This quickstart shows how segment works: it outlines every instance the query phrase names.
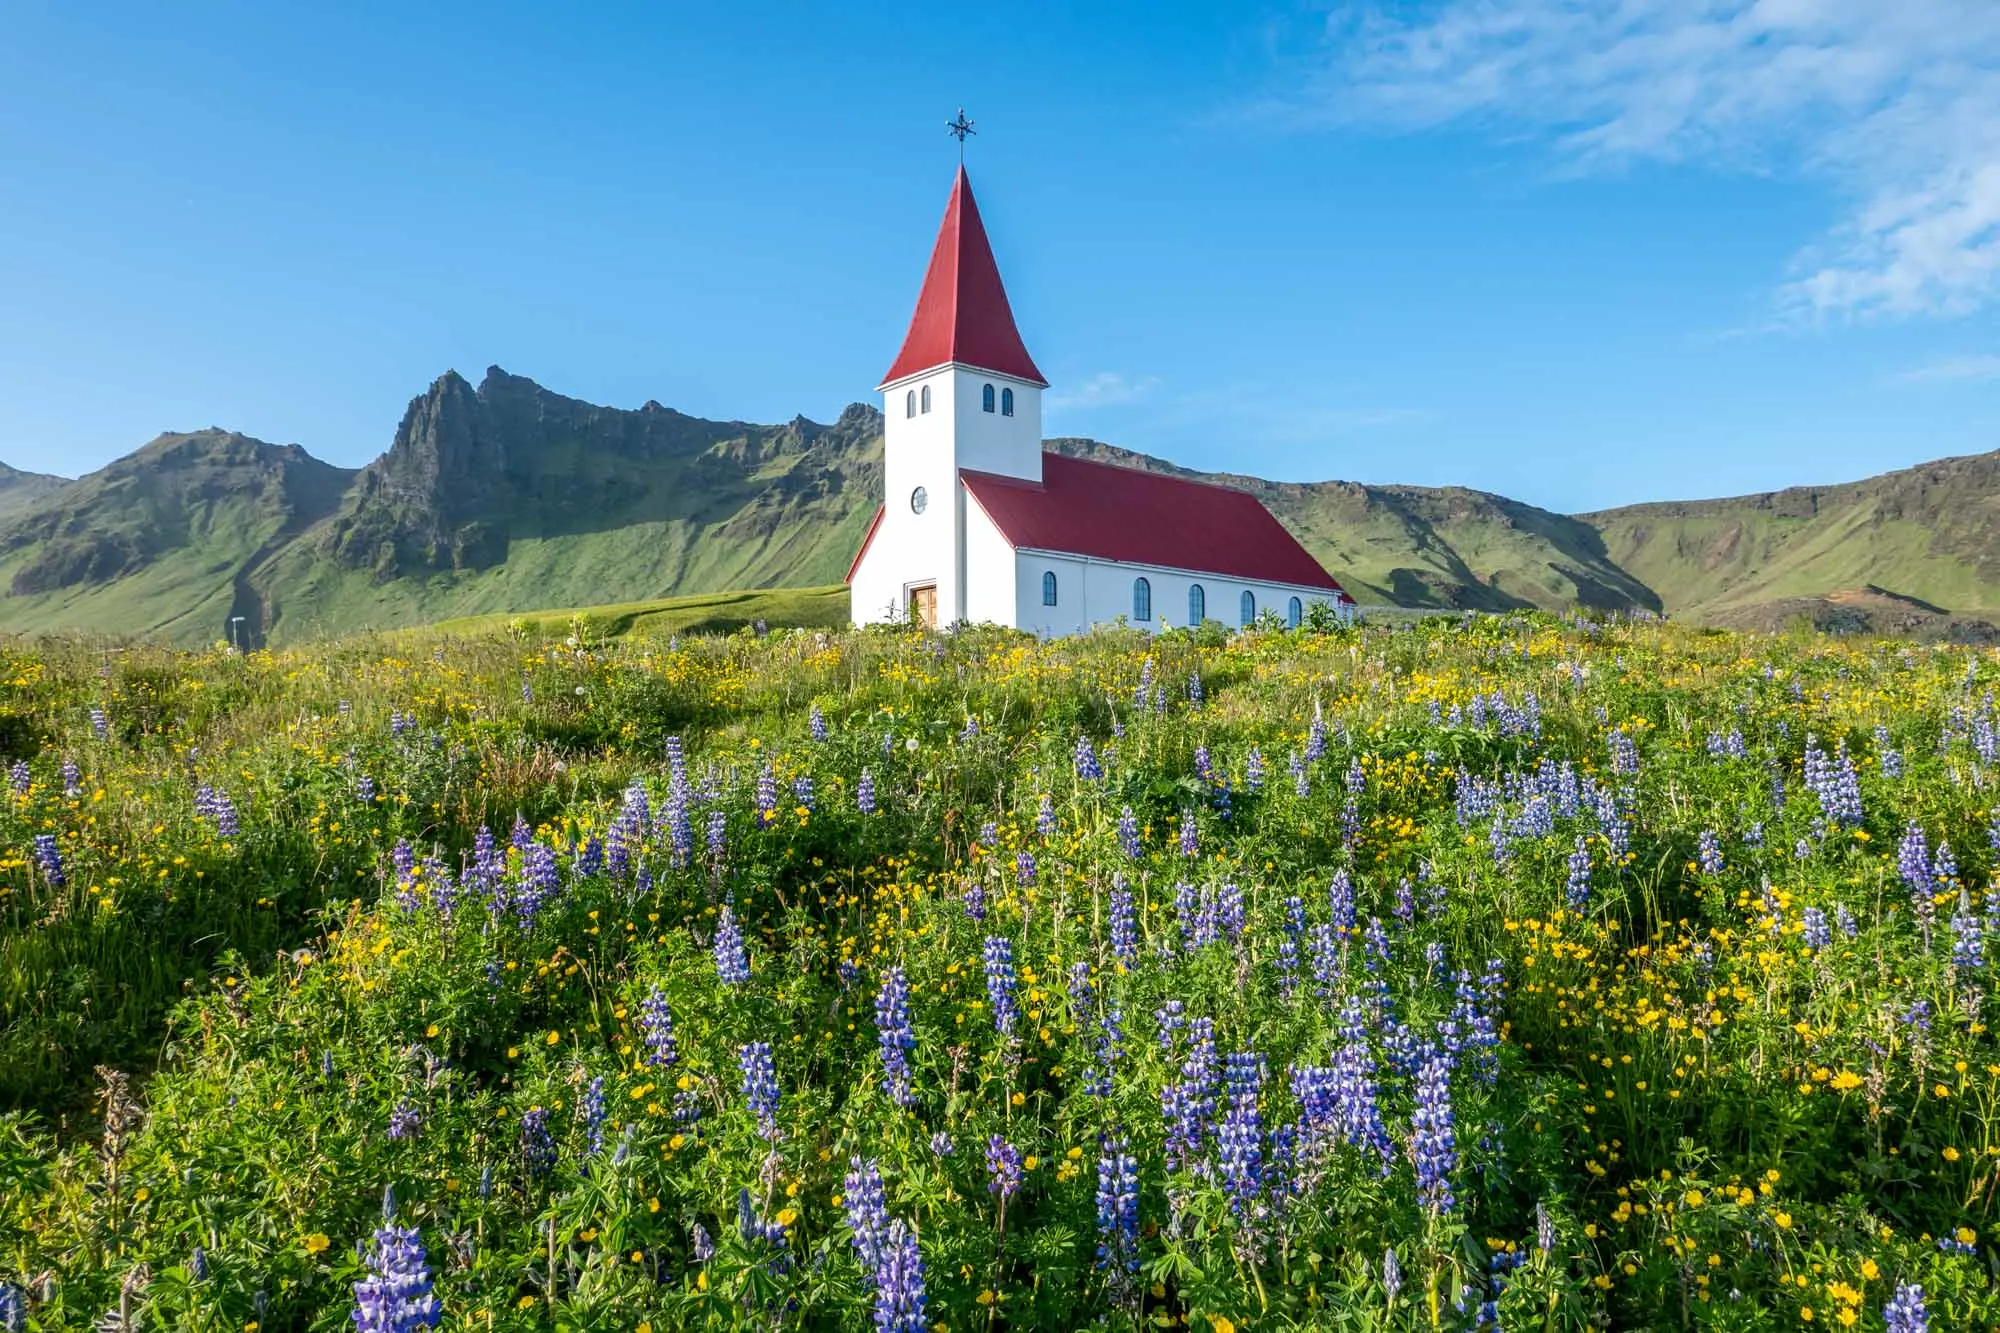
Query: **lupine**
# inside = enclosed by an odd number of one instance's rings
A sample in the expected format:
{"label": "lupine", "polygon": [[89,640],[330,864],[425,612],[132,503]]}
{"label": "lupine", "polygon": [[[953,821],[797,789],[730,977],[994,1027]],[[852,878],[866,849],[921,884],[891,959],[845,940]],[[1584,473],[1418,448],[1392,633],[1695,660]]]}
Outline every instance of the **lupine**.
{"label": "lupine", "polygon": [[1720,874],[1723,869],[1723,860],[1720,841],[1714,830],[1703,830],[1698,836],[1698,858],[1701,871],[1706,874]]}
{"label": "lupine", "polygon": [[415,1137],[421,1126],[421,1117],[416,1107],[408,1101],[403,1101],[392,1111],[388,1124],[387,1133],[390,1140],[401,1141]]}
{"label": "lupine", "polygon": [[1458,1156],[1449,1085],[1450,1060],[1446,1052],[1435,1044],[1427,1045],[1418,1062],[1416,1102],[1411,1125],[1411,1145],[1420,1203],[1434,1213],[1449,1212],[1455,1204],[1452,1179],[1457,1167]]}
{"label": "lupine", "polygon": [[794,778],[791,784],[792,795],[797,805],[809,811],[814,810],[815,790],[814,781],[810,775],[800,774]]}
{"label": "lupine", "polygon": [[1080,735],[1076,744],[1073,757],[1076,774],[1081,781],[1096,781],[1103,778],[1104,773],[1089,737]]}
{"label": "lupine", "polygon": [[875,780],[871,770],[864,768],[856,787],[856,802],[859,813],[866,815],[873,815],[877,808]]}
{"label": "lupine", "polygon": [[109,732],[109,723],[107,711],[100,706],[93,706],[89,711],[89,720],[93,736],[99,740],[107,739]]}
{"label": "lupine", "polygon": [[65,758],[60,767],[60,776],[64,792],[66,798],[74,799],[82,795],[82,772],[73,760]]}
{"label": "lupine", "polygon": [[1252,746],[1246,758],[1244,776],[1244,786],[1252,793],[1261,792],[1265,775],[1265,762],[1259,747]]}
{"label": "lupine", "polygon": [[850,1158],[851,1168],[843,1180],[842,1204],[852,1235],[852,1245],[870,1283],[876,1282],[889,1220],[884,1187],[878,1162],[857,1156]]}
{"label": "lupine", "polygon": [[531,843],[523,853],[520,877],[513,903],[519,927],[524,932],[533,930],[540,908],[560,890],[560,878],[554,850],[541,843]]}
{"label": "lupine", "polygon": [[33,836],[33,856],[46,881],[52,886],[59,887],[66,883],[62,859],[56,834],[50,833],[38,833]]}
{"label": "lupine", "polygon": [[776,1113],[780,1102],[780,1091],[776,1078],[771,1045],[767,1042],[757,1041],[744,1045],[738,1055],[742,1076],[742,1088],[746,1103],[756,1118],[760,1135],[767,1139],[775,1139],[777,1135]]}
{"label": "lupine", "polygon": [[1120,887],[1112,889],[1109,902],[1109,925],[1111,950],[1115,959],[1128,966],[1136,961],[1138,954],[1138,939],[1135,906],[1133,896],[1129,889]]}
{"label": "lupine", "polygon": [[808,720],[809,724],[809,732],[813,741],[818,742],[826,742],[828,735],[828,730],[826,722],[819,705],[815,704],[810,707]]}
{"label": "lupine", "polygon": [[1309,770],[1305,761],[1296,749],[1291,755],[1289,761],[1289,770],[1293,778],[1295,794],[1303,800],[1310,794],[1311,787]]}
{"label": "lupine", "polygon": [[1897,1285],[1894,1296],[1883,1309],[1886,1333],[1928,1333],[1929,1327],[1928,1316],[1923,1289],[1919,1284],[1907,1283]]}
{"label": "lupine", "polygon": [[754,799],[760,825],[768,826],[776,821],[777,781],[773,765],[768,760],[759,772],[755,789]]}
{"label": "lupine", "polygon": [[1122,810],[1116,825],[1117,838],[1122,851],[1127,859],[1138,859],[1143,852],[1138,821],[1131,807],[1127,805]]}
{"label": "lupine", "polygon": [[1976,970],[1983,965],[1983,940],[1981,923],[1978,918],[1968,913],[1959,913],[1951,918],[1952,942],[1952,961],[1955,966],[1964,971]]}
{"label": "lupine", "polygon": [[925,1312],[926,1299],[923,1267],[918,1239],[913,1229],[900,1218],[890,1220],[884,1239],[880,1263],[875,1282],[875,1322],[878,1333],[928,1333]]}
{"label": "lupine", "polygon": [[1313,718],[1310,725],[1304,753],[1304,758],[1307,763],[1316,763],[1324,754],[1327,747],[1327,731],[1324,721],[1321,705],[1315,701]]}
{"label": "lupine", "polygon": [[587,1152],[594,1156],[602,1150],[603,1127],[607,1114],[605,1091],[605,1078],[598,1074],[587,1087],[581,1101],[580,1111],[585,1131]]}
{"label": "lupine", "polygon": [[1015,973],[1011,940],[1002,936],[988,936],[985,941],[983,962],[988,996],[992,1009],[996,1031],[1003,1037],[1011,1038],[1018,1015],[1015,997]]}
{"label": "lupine", "polygon": [[1284,905],[1285,913],[1275,964],[1278,973],[1281,993],[1289,1000],[1294,994],[1297,987],[1300,962],[1300,948],[1306,926],[1303,900],[1295,895],[1287,898]]}
{"label": "lupine", "polygon": [[1183,813],[1179,834],[1179,850],[1183,857],[1192,858],[1196,856],[1198,851],[1197,828],[1194,812],[1190,810]]}
{"label": "lupine", "polygon": [[1830,947],[1831,935],[1825,911],[1817,907],[1806,907],[1802,914],[1802,936],[1805,946],[1816,954]]}
{"label": "lupine", "polygon": [[1217,1170],[1233,1209],[1240,1218],[1247,1215],[1263,1187],[1264,1171],[1261,1123],[1255,1093],[1231,1098],[1218,1133]]}
{"label": "lupine", "polygon": [[676,1063],[678,1056],[677,1043],[672,1015],[664,993],[658,985],[653,985],[640,1007],[640,1034],[647,1051],[644,1061],[651,1067],[670,1067]]}
{"label": "lupine", "polygon": [[407,1333],[439,1325],[443,1308],[434,1293],[426,1253],[417,1229],[397,1226],[387,1219],[375,1233],[366,1276],[354,1285],[355,1308],[352,1317],[357,1333]]}
{"label": "lupine", "polygon": [[1035,882],[1037,871],[1036,859],[1031,851],[1023,849],[1016,854],[1016,872],[1017,882],[1024,887],[1031,885]]}
{"label": "lupine", "polygon": [[1566,888],[1566,903],[1570,911],[1581,913],[1588,905],[1590,894],[1591,859],[1585,837],[1580,836],[1576,839],[1574,849],[1567,859],[1568,878]]}
{"label": "lupine", "polygon": [[1021,1185],[1023,1158],[1019,1149],[997,1134],[989,1138],[986,1150],[986,1165],[989,1178],[989,1192],[998,1195],[1003,1202],[1014,1194]]}
{"label": "lupine", "polygon": [[726,903],[720,910],[712,949],[718,977],[724,985],[738,985],[750,981],[750,967],[743,936],[733,911]]}
{"label": "lupine", "polygon": [[519,1132],[519,1149],[524,1164],[530,1174],[536,1176],[546,1174],[555,1164],[556,1152],[552,1135],[548,1125],[548,1110],[537,1106],[523,1114]]}
{"label": "lupine", "polygon": [[907,981],[901,967],[891,967],[885,974],[876,1001],[876,1018],[879,1052],[890,1097],[898,1106],[910,1106],[914,1100],[911,1090],[908,1054],[915,1047],[915,1036],[910,1024]]}
{"label": "lupine", "polygon": [[24,796],[30,793],[32,785],[32,773],[29,766],[25,760],[17,760],[10,768],[10,788],[17,796]]}
{"label": "lupine", "polygon": [[1342,933],[1352,933],[1355,929],[1357,921],[1356,903],[1352,881],[1345,869],[1338,869],[1334,874],[1329,889],[1329,901],[1331,924],[1336,931]]}
{"label": "lupine", "polygon": [[1105,1142],[1098,1161],[1097,1222],[1099,1237],[1097,1260],[1100,1267],[1129,1274],[1137,1272],[1139,1232],[1137,1161],[1129,1152],[1125,1138],[1113,1137]]}

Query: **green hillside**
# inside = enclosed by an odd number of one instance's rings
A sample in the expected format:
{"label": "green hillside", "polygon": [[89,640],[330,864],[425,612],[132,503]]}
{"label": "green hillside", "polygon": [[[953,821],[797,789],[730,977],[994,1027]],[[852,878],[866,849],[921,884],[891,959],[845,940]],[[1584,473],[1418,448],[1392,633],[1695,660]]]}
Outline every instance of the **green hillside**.
{"label": "green hillside", "polygon": [[[506,618],[556,607],[628,608],[734,589],[825,588],[841,579],[880,498],[882,421],[875,407],[854,403],[829,425],[802,418],[774,425],[695,418],[651,402],[630,411],[568,398],[494,367],[476,385],[450,371],[411,402],[388,450],[359,471],[327,466],[296,445],[277,446],[220,430],[168,435],[76,482],[0,468],[0,630],[150,635],[185,644],[222,639],[234,620],[248,643],[273,643],[473,617]],[[1859,482],[1719,500],[1648,504],[1570,517],[1479,490],[1341,482],[1279,483],[1237,474],[1203,474],[1091,439],[1052,439],[1054,451],[1231,485],[1256,495],[1363,604],[1424,608],[1655,610],[1705,623],[1756,627],[1806,619],[1825,628],[1983,638],[2000,615],[2000,454],[1946,460]]]}
{"label": "green hillside", "polygon": [[1812,598],[1869,587],[1963,615],[1986,617],[2000,614],[2000,452],[1943,460],[1857,482],[1823,487],[1803,487],[1733,499],[1640,505],[1578,516],[1601,533],[1612,560],[1661,594],[1668,612],[1689,619],[1741,623],[1759,607],[1789,599]]}

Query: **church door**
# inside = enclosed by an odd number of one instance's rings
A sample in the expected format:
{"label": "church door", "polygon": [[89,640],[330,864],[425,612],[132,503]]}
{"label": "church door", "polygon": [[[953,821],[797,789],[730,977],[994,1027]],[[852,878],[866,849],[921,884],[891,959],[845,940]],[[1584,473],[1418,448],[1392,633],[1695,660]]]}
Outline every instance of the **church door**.
{"label": "church door", "polygon": [[910,617],[927,628],[935,629],[936,625],[936,588],[934,583],[911,588],[909,594]]}

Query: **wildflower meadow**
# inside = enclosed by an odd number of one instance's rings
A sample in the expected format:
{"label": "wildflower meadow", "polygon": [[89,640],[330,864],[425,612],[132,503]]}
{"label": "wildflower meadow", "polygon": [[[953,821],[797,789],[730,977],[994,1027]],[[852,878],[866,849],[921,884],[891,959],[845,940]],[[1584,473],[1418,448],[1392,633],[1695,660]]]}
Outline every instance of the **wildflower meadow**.
{"label": "wildflower meadow", "polygon": [[0,650],[0,1329],[386,1330],[977,1329],[1968,1329],[2000,1326],[1990,1225],[2000,1178],[2000,1064],[1989,979],[2000,958],[2000,653],[1521,615],[1383,626],[1122,631],[1048,643],[985,628],[688,637],[419,634],[245,655],[51,641]]}

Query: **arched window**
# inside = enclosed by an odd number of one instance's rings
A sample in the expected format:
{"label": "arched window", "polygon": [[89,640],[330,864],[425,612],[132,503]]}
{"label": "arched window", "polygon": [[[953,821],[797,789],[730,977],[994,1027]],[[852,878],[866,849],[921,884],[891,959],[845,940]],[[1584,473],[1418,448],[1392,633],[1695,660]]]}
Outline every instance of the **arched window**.
{"label": "arched window", "polygon": [[1144,577],[1135,578],[1133,586],[1133,620],[1140,622],[1149,622],[1151,618],[1151,592],[1149,580]]}
{"label": "arched window", "polygon": [[[1012,417],[1015,413],[1014,392],[1011,387],[1003,387],[1001,394],[1001,410],[1003,415]],[[988,410],[992,410],[989,405]]]}
{"label": "arched window", "polygon": [[1206,618],[1205,599],[1205,590],[1198,582],[1190,585],[1188,593],[1188,626],[1199,627]]}
{"label": "arched window", "polygon": [[1294,596],[1289,599],[1287,618],[1288,626],[1293,629],[1297,629],[1302,625],[1303,610],[1301,598]]}
{"label": "arched window", "polygon": [[926,384],[920,389],[920,411],[927,414],[931,409],[931,393],[930,386]]}
{"label": "arched window", "polygon": [[995,410],[995,385],[988,383],[983,386],[982,397],[982,407],[984,412],[992,414]]}
{"label": "arched window", "polygon": [[917,392],[913,389],[906,392],[906,418],[916,416],[917,406]]}
{"label": "arched window", "polygon": [[1052,607],[1058,605],[1058,592],[1057,577],[1054,571],[1046,571],[1043,576],[1042,583],[1042,605]]}
{"label": "arched window", "polygon": [[1253,592],[1247,589],[1241,594],[1240,605],[1240,622],[1242,626],[1247,627],[1253,623],[1256,613],[1256,602]]}

